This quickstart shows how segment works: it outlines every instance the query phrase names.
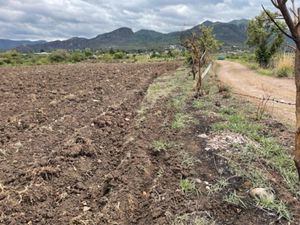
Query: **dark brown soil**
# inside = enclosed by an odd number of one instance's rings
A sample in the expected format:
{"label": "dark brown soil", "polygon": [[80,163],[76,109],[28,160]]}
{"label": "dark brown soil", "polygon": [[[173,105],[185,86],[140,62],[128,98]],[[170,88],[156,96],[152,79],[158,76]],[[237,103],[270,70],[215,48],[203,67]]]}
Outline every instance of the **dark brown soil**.
{"label": "dark brown soil", "polygon": [[178,63],[162,63],[158,64],[86,64],[6,68],[0,68],[0,186],[0,224],[58,224],[81,223],[81,215],[86,215],[87,224],[100,223],[106,215],[101,218],[101,212],[107,203],[110,193],[117,181],[128,179],[120,174],[112,174],[114,170],[122,165],[121,161],[128,156],[128,146],[127,137],[145,92],[153,79],[169,71],[173,71],[178,67]]}
{"label": "dark brown soil", "polygon": [[[235,190],[246,193],[248,181],[242,177],[237,177],[225,170],[221,175],[218,170],[218,166],[226,168],[226,160],[206,151],[206,141],[198,136],[210,133],[211,125],[221,119],[214,115],[205,115],[200,111],[189,107],[185,109],[186,113],[192,114],[199,122],[179,131],[171,127],[176,111],[175,107],[170,107],[172,99],[163,97],[152,107],[145,110],[143,115],[136,114],[148,87],[156,77],[168,72],[173,72],[179,65],[175,63],[160,63],[158,64],[86,64],[9,68],[0,68],[0,224],[57,224],[150,225],[195,225],[195,218],[206,218],[221,225],[238,225],[287,224],[284,220],[277,221],[277,217],[255,207],[234,206],[223,201],[224,193],[208,194],[208,186],[214,183],[222,177],[229,178],[228,192]],[[288,146],[292,143],[287,129],[279,124],[269,122],[273,134],[285,140]],[[196,190],[185,194],[178,185],[182,179],[190,179],[195,185]],[[158,152],[153,151],[153,143],[158,140],[169,142],[167,149]],[[296,199],[291,206],[299,204]],[[225,104],[220,96],[220,105]],[[193,164],[188,160],[193,157]]]}

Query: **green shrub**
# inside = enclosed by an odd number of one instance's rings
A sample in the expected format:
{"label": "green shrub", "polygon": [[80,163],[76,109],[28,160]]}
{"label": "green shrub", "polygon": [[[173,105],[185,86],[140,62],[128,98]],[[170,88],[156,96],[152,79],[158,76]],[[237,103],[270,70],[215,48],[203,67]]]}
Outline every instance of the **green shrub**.
{"label": "green shrub", "polygon": [[64,62],[68,60],[69,56],[68,52],[64,50],[58,50],[51,52],[51,54],[49,56],[49,61],[53,63],[55,63]]}
{"label": "green shrub", "polygon": [[278,68],[276,71],[277,78],[278,77],[289,77],[293,72],[292,68],[284,66],[285,67]]}
{"label": "green shrub", "polygon": [[25,55],[23,60],[25,64],[27,64],[34,65],[38,63],[39,59],[39,57],[35,55]]}
{"label": "green shrub", "polygon": [[93,55],[93,51],[92,53],[91,49],[85,49],[84,54],[86,58],[91,58]]}
{"label": "green shrub", "polygon": [[239,59],[239,56],[235,54],[230,54],[232,55],[228,55],[227,58],[232,59]]}
{"label": "green shrub", "polygon": [[4,58],[3,61],[5,64],[12,64],[12,59],[10,58]]}
{"label": "green shrub", "polygon": [[168,50],[166,56],[170,58],[171,58],[175,57],[175,53],[172,52],[174,51]]}
{"label": "green shrub", "polygon": [[254,64],[254,62],[252,65],[252,62],[249,66],[250,69],[253,70],[257,70],[259,68],[258,64]]}
{"label": "green shrub", "polygon": [[0,57],[2,58],[3,64],[12,64],[13,62],[13,58],[12,54],[13,55],[12,51],[6,51],[8,52],[1,53]]}
{"label": "green shrub", "polygon": [[14,58],[15,58],[19,56],[18,52],[14,50],[10,51],[7,51],[1,54],[2,57],[5,58],[11,58],[9,59]]}
{"label": "green shrub", "polygon": [[192,56],[190,53],[186,53],[185,56],[185,63],[188,65],[192,65],[193,61]]}
{"label": "green shrub", "polygon": [[73,52],[71,55],[71,61],[74,62],[80,62],[84,60],[86,55],[86,51],[84,54],[84,55],[80,52],[76,51],[78,52]]}
{"label": "green shrub", "polygon": [[115,54],[114,52],[113,59],[124,59],[126,55],[124,52],[116,52]]}
{"label": "green shrub", "polygon": [[112,60],[113,60],[113,55],[112,55],[109,53],[105,53],[100,55],[99,54],[98,59],[102,61],[108,62]]}
{"label": "green shrub", "polygon": [[13,51],[10,51],[11,56],[14,57],[18,57],[19,55],[17,51],[15,50],[11,50]]}
{"label": "green shrub", "polygon": [[217,60],[225,60],[226,56],[225,58],[225,55],[218,55]]}
{"label": "green shrub", "polygon": [[40,57],[36,63],[37,65],[41,65],[48,64],[50,63],[48,57],[42,57],[41,59]]}
{"label": "green shrub", "polygon": [[109,51],[109,54],[113,55],[115,52],[113,48],[112,47]]}
{"label": "green shrub", "polygon": [[152,53],[151,51],[150,57],[151,59],[156,58],[161,58],[161,54],[158,52],[153,51]]}

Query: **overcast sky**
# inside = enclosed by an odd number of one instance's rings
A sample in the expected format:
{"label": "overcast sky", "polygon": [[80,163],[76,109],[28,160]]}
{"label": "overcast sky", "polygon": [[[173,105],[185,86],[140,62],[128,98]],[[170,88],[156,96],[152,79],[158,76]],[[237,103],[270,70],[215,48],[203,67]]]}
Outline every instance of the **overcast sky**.
{"label": "overcast sky", "polygon": [[77,36],[90,38],[99,34],[111,31],[120,27],[129,27],[136,31],[140,29],[151,29],[162,32],[178,31],[192,27],[206,20],[217,21],[229,21],[234,19],[251,18],[258,14],[261,10],[261,4],[270,7],[270,0],[104,0],[0,0],[0,38],[11,39],[51,40],[60,39],[64,39]]}

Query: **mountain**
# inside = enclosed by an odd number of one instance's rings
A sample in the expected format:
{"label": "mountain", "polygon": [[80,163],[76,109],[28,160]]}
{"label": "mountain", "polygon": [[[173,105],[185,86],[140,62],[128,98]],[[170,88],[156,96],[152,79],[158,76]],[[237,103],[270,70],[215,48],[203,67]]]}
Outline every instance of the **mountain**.
{"label": "mountain", "polygon": [[247,26],[249,22],[249,20],[245,19],[242,19],[238,20],[233,20],[229,22],[229,24],[233,24],[241,26]]}
{"label": "mountain", "polygon": [[[234,20],[232,21],[227,23],[221,22],[217,22],[205,21],[202,25],[213,27],[214,34],[215,34],[217,39],[223,42],[225,46],[240,46],[244,45],[244,44],[247,39],[247,34],[246,32],[248,24],[248,20]],[[185,35],[189,35],[192,33],[200,33],[199,26],[200,25],[198,25],[187,31],[185,31]]]}
{"label": "mountain", "polygon": [[5,39],[0,39],[0,51],[3,50],[7,50],[15,48],[19,46],[26,46],[38,44],[44,43],[47,41],[32,41],[22,40],[18,41]]}
{"label": "mountain", "polygon": [[96,37],[91,39],[86,42],[86,48],[97,49],[107,49],[111,48],[115,49],[118,48],[122,48],[126,49],[128,48],[127,44],[133,39],[135,34],[134,33],[130,28],[123,27],[111,32],[99,35]]}
{"label": "mountain", "polygon": [[82,38],[73,38],[62,41],[56,41],[45,43],[41,43],[30,45],[24,45],[17,47],[18,50],[25,52],[33,51],[37,52],[42,51],[51,51],[55,49],[60,49],[75,50],[88,48],[98,50],[120,49],[125,50],[137,50],[160,49],[164,49],[171,45],[180,45],[181,39],[188,36],[192,33],[200,33],[199,26],[204,25],[212,27],[217,39],[223,42],[225,46],[244,46],[246,39],[246,29],[248,24],[248,20],[234,20],[228,23],[222,22],[215,22],[207,21],[190,29],[179,32],[174,32],[165,34],[151,30],[142,30],[134,32],[129,28],[126,27],[120,28],[111,32],[102,34],[90,39]]}
{"label": "mountain", "polygon": [[146,30],[142,29],[144,30],[139,30],[139,31],[135,33],[135,37],[139,39],[147,40],[151,40],[163,36],[163,33],[158,32],[151,30]]}

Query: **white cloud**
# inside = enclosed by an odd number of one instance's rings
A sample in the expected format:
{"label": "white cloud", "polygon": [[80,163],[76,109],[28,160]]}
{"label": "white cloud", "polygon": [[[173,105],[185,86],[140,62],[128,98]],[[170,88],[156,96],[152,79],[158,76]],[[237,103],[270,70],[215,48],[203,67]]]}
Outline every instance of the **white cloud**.
{"label": "white cloud", "polygon": [[0,38],[19,39],[45,39],[50,40],[59,39],[63,39],[76,36],[90,37],[122,27],[129,27],[135,30],[142,29],[153,29],[163,32],[169,32],[183,29],[187,25],[191,26],[199,24],[205,20],[220,21],[227,21],[235,19],[250,18],[254,16],[260,12],[262,3],[270,7],[270,0],[264,0],[260,1],[256,0],[180,0],[133,0],[129,1],[113,0],[108,1],[100,0],[42,0],[38,1],[34,0],[0,0]]}

